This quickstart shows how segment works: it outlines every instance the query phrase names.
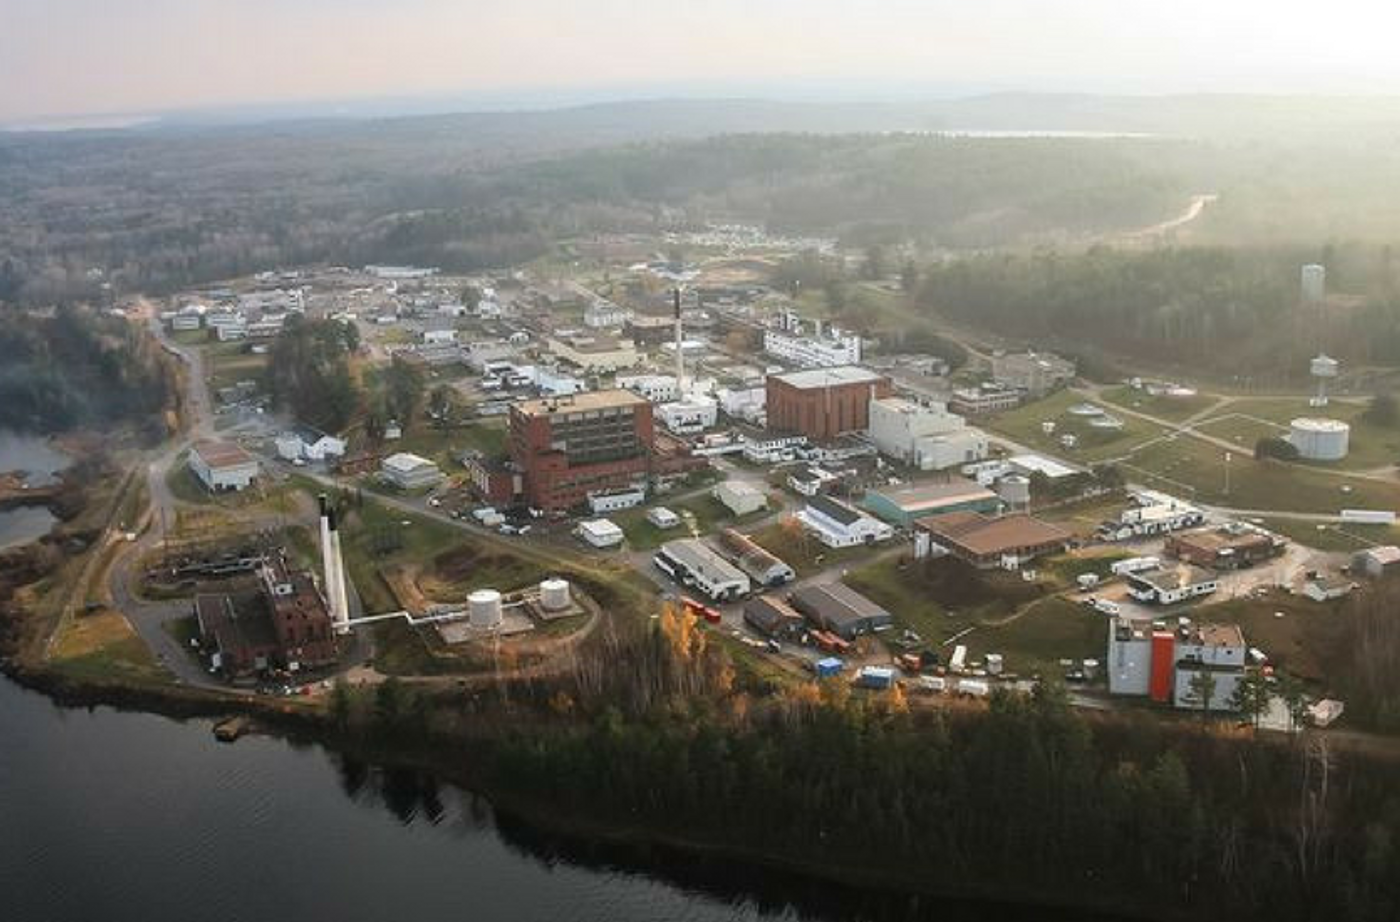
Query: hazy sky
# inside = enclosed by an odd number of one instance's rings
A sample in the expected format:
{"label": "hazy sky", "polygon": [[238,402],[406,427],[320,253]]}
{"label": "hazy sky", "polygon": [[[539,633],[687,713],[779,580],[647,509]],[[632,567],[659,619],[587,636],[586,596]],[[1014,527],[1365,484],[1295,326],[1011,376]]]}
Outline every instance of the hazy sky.
{"label": "hazy sky", "polygon": [[1056,0],[382,0],[0,0],[0,121],[56,115],[146,111],[252,103],[547,90],[562,98],[585,91],[645,93],[649,90],[788,95],[800,87],[844,85],[863,95],[978,88],[1079,90],[1103,92],[1296,91],[1378,93],[1400,91],[1400,55],[1394,52],[1400,21],[1400,3],[1377,0]]}

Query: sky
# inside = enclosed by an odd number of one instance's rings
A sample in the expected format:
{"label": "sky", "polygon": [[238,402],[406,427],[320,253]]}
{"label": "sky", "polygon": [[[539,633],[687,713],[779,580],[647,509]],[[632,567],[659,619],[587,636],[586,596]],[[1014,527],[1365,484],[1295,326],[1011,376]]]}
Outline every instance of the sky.
{"label": "sky", "polygon": [[1207,92],[1400,93],[1400,56],[1392,51],[1400,23],[1400,3],[1377,0],[1056,0],[420,0],[0,0],[0,122],[76,115],[144,113],[232,106],[446,96],[501,101],[533,99],[542,103],[643,95],[843,96],[868,99],[1005,90],[1041,90],[1153,94]]}

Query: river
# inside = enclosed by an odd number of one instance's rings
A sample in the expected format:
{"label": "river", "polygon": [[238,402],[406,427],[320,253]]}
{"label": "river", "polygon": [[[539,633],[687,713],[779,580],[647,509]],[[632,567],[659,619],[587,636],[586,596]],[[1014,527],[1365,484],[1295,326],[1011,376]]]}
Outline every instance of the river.
{"label": "river", "polygon": [[390,771],[355,763],[320,748],[250,736],[231,746],[215,742],[206,721],[183,722],[108,709],[62,709],[0,677],[0,917],[10,922],[212,922],[283,919],[388,922],[547,920],[551,922],[732,922],[736,920],[976,919],[980,922],[1089,922],[1086,916],[878,896],[714,860],[695,860],[562,840],[495,813],[483,799],[412,772]]}
{"label": "river", "polygon": [[[44,436],[22,434],[0,429],[0,473],[21,470],[27,473],[27,482],[32,486],[40,486],[52,482],[54,475],[68,466],[70,461],[64,454],[56,450]],[[57,520],[44,506],[25,506],[0,511],[0,550],[36,539],[47,533]]]}

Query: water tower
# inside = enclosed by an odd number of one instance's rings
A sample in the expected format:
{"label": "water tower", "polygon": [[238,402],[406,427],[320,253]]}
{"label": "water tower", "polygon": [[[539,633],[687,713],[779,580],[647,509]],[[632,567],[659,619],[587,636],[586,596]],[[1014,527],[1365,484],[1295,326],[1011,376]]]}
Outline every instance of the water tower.
{"label": "water tower", "polygon": [[1338,377],[1339,369],[1339,362],[1323,353],[1311,360],[1310,365],[1310,373],[1317,381],[1317,393],[1310,401],[1310,405],[1314,407],[1322,407],[1328,405],[1328,380]]}

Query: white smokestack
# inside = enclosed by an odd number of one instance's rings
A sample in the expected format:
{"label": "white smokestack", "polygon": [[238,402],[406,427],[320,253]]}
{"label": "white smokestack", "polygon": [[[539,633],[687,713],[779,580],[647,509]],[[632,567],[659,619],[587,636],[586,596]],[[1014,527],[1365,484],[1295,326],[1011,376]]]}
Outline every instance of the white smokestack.
{"label": "white smokestack", "polygon": [[674,299],[676,350],[676,375],[678,400],[684,400],[686,396],[684,379],[683,328],[683,323],[681,315],[681,294],[679,288],[674,288]]}
{"label": "white smokestack", "polygon": [[344,634],[349,632],[349,617],[348,598],[340,536],[333,512],[329,522],[332,553],[334,564],[334,580],[332,586],[334,601],[332,609],[332,619],[338,633]]}
{"label": "white smokestack", "polygon": [[336,555],[333,546],[328,497],[324,493],[319,495],[320,515],[320,541],[323,561],[323,591],[333,622],[336,621],[335,595],[336,573]]}

